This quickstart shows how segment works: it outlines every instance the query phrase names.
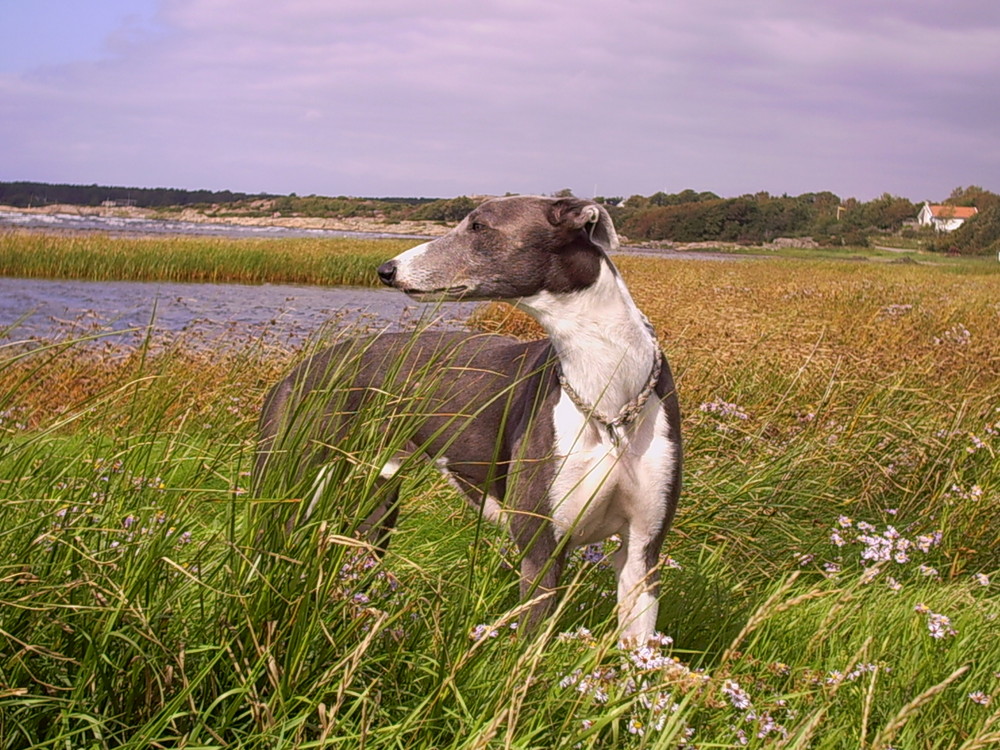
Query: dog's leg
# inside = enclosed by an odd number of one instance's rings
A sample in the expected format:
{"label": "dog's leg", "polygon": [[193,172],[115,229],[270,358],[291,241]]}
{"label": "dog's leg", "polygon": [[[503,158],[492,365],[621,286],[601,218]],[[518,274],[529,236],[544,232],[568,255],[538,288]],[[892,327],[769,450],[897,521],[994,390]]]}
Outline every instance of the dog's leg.
{"label": "dog's leg", "polygon": [[400,481],[397,476],[403,456],[389,460],[382,469],[379,476],[375,481],[375,492],[385,497],[379,504],[358,527],[359,532],[374,546],[376,555],[380,558],[384,556],[397,522],[399,510]]}
{"label": "dog's leg", "polygon": [[635,646],[645,645],[649,638],[655,633],[658,610],[659,578],[658,564],[662,533],[651,537],[626,527],[622,533],[622,542],[613,559],[617,575],[618,618],[622,642]]}
{"label": "dog's leg", "polygon": [[359,525],[358,529],[373,546],[377,557],[382,558],[385,554],[391,538],[391,534],[397,523],[399,508],[399,485],[395,481],[390,489],[380,489],[388,480],[379,479],[376,484],[380,487],[378,491],[385,494],[385,498],[371,514]]}
{"label": "dog's leg", "polygon": [[[357,527],[358,534],[373,546],[376,555],[380,558],[384,556],[398,518],[400,484],[396,474],[400,467],[400,461],[392,458],[384,467],[375,481],[374,492],[382,496],[382,500]],[[314,514],[331,480],[330,473],[332,467],[328,464],[320,468],[313,483],[309,503],[298,518],[289,518],[286,523],[286,532],[290,534],[297,523],[304,523]]]}
{"label": "dog's leg", "polygon": [[521,625],[528,633],[537,628],[554,607],[556,602],[555,598],[565,559],[565,551],[562,545],[558,545],[553,533],[551,523],[545,518],[537,514],[527,514],[517,513],[511,523],[512,536],[521,554],[520,575],[520,593],[522,601],[539,598],[528,611]]}

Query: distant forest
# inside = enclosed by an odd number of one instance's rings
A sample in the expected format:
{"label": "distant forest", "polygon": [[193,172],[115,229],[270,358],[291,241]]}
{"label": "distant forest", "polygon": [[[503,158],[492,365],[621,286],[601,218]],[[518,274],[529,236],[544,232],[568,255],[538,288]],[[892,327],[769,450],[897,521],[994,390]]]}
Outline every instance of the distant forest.
{"label": "distant forest", "polygon": [[[114,201],[145,208],[165,208],[181,206],[221,206],[263,200],[303,201],[293,193],[289,196],[265,193],[250,194],[230,191],[190,190],[170,188],[143,188],[114,186],[55,184],[36,182],[12,181],[0,183],[0,204],[21,208],[37,207],[52,204],[65,204],[81,206],[99,206],[108,201]],[[436,199],[396,197],[373,199],[347,199],[342,196],[339,200],[372,200],[408,205],[427,203]]]}
{"label": "distant forest", "polygon": [[[831,192],[774,196],[764,191],[726,199],[713,193],[688,190],[671,194],[659,192],[649,196],[599,197],[593,199],[606,205],[621,233],[631,241],[672,242],[727,242],[754,245],[780,238],[808,237],[825,246],[861,246],[878,243],[880,236],[902,233],[935,250],[968,254],[983,254],[1000,252],[1000,196],[978,186],[958,187],[942,203],[958,206],[975,206],[980,213],[953,233],[941,234],[914,226],[920,204],[887,193],[872,200],[843,199]],[[227,191],[64,185],[29,182],[0,182],[0,204],[22,207],[61,203],[96,207],[108,201],[168,211],[200,206],[213,215],[303,216],[333,218],[368,217],[388,224],[410,220],[456,223],[477,205],[476,199],[465,196],[444,199],[335,197],[236,193]],[[567,189],[554,194],[562,197],[573,194]]]}
{"label": "distant forest", "polygon": [[137,207],[158,208],[172,206],[186,206],[198,204],[227,204],[249,200],[274,198],[279,196],[264,194],[253,195],[228,191],[188,190],[165,188],[145,188],[86,185],[53,184],[34,182],[0,182],[0,204],[22,208],[42,206],[49,204],[67,204],[83,206],[98,206],[107,201],[128,201]]}

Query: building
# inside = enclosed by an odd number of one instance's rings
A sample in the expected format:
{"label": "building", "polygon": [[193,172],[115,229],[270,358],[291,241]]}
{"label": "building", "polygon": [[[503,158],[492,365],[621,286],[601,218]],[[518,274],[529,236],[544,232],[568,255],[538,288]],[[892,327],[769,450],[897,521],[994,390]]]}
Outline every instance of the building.
{"label": "building", "polygon": [[918,214],[917,221],[920,226],[930,226],[939,231],[950,232],[960,227],[965,221],[978,213],[978,209],[974,207],[965,207],[945,205],[932,205],[926,201]]}

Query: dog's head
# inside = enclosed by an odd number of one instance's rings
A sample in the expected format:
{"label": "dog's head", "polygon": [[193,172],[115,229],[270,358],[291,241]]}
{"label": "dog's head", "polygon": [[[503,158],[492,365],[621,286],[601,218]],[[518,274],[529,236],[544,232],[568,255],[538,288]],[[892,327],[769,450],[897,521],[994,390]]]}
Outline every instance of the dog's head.
{"label": "dog's head", "polygon": [[413,248],[381,265],[377,271],[383,282],[421,300],[509,300],[529,297],[544,291],[559,294],[582,290],[595,282],[603,263],[608,263],[606,253],[618,248],[618,238],[606,208],[596,203],[575,198],[551,198],[532,196],[515,196],[489,200],[477,207],[447,235]]}

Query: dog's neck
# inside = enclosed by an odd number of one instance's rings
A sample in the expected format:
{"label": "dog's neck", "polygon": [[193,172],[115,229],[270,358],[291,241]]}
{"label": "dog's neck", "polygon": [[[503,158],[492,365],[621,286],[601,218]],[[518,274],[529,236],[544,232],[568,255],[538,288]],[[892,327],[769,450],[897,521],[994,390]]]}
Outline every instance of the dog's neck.
{"label": "dog's neck", "polygon": [[658,345],[646,318],[638,309],[617,272],[605,260],[597,279],[591,286],[576,292],[561,294],[543,292],[517,301],[516,306],[532,315],[546,331],[556,352],[563,375],[580,399],[602,415],[613,418],[646,387],[658,353]]}

